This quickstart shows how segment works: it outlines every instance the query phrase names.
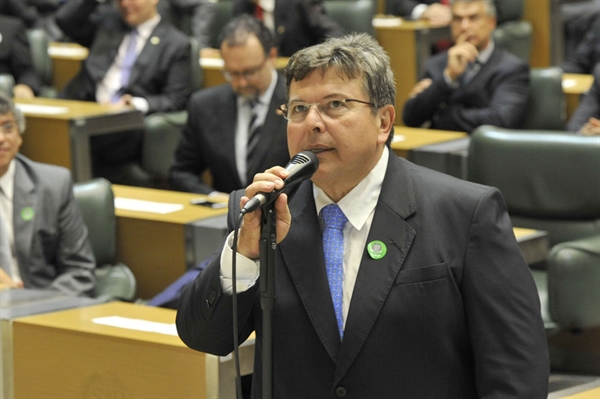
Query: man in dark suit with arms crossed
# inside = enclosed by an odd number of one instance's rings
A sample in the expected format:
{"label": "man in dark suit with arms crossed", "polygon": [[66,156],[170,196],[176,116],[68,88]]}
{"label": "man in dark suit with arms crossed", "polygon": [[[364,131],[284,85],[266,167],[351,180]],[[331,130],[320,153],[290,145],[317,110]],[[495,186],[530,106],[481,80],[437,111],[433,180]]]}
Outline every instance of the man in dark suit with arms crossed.
{"label": "man in dark suit with arms crossed", "polygon": [[[319,157],[319,168],[313,176],[287,195],[282,193],[274,203],[278,246],[275,250],[276,288],[273,316],[273,393],[275,398],[486,398],[546,399],[549,367],[545,334],[535,284],[514,236],[502,196],[497,189],[469,183],[413,164],[395,155],[389,148],[395,116],[395,85],[387,54],[372,37],[362,34],[333,39],[292,55],[286,70],[288,100],[281,109],[288,122],[288,145],[290,154],[311,150]],[[218,257],[181,295],[176,322],[180,337],[189,347],[220,356],[232,352],[231,233]],[[239,343],[256,330],[256,343],[253,397],[261,398],[262,313],[257,279],[262,210],[244,215],[237,248],[237,272]],[[257,174],[247,189],[230,196],[228,223],[232,230],[241,208],[255,194],[281,188],[289,172],[280,165]],[[328,216],[333,211],[342,222],[343,244],[330,246]],[[332,249],[341,251],[342,278],[334,278],[335,263],[330,261]]]}

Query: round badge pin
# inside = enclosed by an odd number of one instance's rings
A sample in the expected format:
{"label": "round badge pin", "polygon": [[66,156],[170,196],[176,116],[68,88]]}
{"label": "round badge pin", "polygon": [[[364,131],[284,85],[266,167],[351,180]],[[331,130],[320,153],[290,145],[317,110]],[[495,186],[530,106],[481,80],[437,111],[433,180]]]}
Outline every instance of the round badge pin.
{"label": "round badge pin", "polygon": [[386,246],[382,241],[376,240],[370,242],[367,247],[367,250],[369,254],[373,259],[377,260],[382,258],[386,255],[387,251],[387,247]]}
{"label": "round badge pin", "polygon": [[160,42],[160,38],[156,36],[153,36],[150,40],[151,44],[156,45],[158,45]]}
{"label": "round badge pin", "polygon": [[26,207],[21,210],[21,217],[24,221],[28,221],[34,218],[34,212],[33,208],[29,207]]}

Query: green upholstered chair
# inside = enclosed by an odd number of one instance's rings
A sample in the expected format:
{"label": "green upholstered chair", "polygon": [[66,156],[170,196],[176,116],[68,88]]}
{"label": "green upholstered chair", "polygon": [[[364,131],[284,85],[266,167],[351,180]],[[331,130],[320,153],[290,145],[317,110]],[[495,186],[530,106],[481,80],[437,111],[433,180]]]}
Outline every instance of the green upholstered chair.
{"label": "green upholstered chair", "polygon": [[233,10],[234,0],[219,0],[215,3],[216,9],[215,18],[212,25],[211,29],[210,38],[211,47],[215,48],[219,48],[220,44],[218,41],[218,37],[221,30],[226,24],[233,16]]}
{"label": "green upholstered chair", "polygon": [[45,30],[36,28],[27,30],[27,35],[31,53],[33,66],[42,83],[42,87],[39,96],[44,97],[56,97],[56,90],[52,85],[52,76],[53,70],[52,61],[48,51],[50,39]]}
{"label": "green upholstered chair", "polygon": [[372,21],[377,9],[377,2],[374,0],[325,0],[324,4],[327,14],[334,20],[347,32],[364,32],[374,36],[375,32]]}
{"label": "green upholstered chair", "polygon": [[163,113],[158,113],[147,116],[144,120],[144,140],[142,148],[142,168],[152,174],[158,188],[168,188],[168,174],[174,153],[181,135],[181,131],[187,120],[187,111],[179,111],[181,112]]}
{"label": "green upholstered chair", "polygon": [[[576,334],[582,330],[594,326],[600,329],[599,274],[600,262],[598,262],[600,226],[600,137],[576,135],[568,132],[515,130],[503,129],[491,126],[481,126],[472,133],[468,161],[468,179],[483,184],[498,187],[504,196],[513,225],[547,231],[549,235],[551,250],[547,261],[531,266],[542,304],[542,314],[549,332],[549,341],[556,338],[562,343],[570,343],[551,353],[552,366],[561,370],[576,366],[595,372],[577,361],[567,364],[564,359],[570,357],[574,348],[581,344]],[[600,366],[600,350],[596,355],[596,364]]]}
{"label": "green upholstered chair", "polygon": [[136,279],[130,269],[125,265],[115,260],[116,254],[116,218],[114,204],[114,197],[110,182],[104,179],[94,179],[89,181],[74,184],[74,194],[82,212],[83,217],[89,232],[89,239],[97,264],[95,272],[97,280],[96,297],[108,301],[113,300],[134,301],[136,293]]}
{"label": "green upholstered chair", "polygon": [[558,67],[548,67],[544,68],[531,68],[530,73],[530,93],[527,116],[525,124],[525,129],[548,130],[556,130],[561,131],[565,130],[566,116],[566,99],[562,87],[562,69]]}
{"label": "green upholstered chair", "polygon": [[531,52],[533,33],[533,27],[531,22],[522,20],[524,5],[524,0],[498,0],[494,2],[497,10],[497,26],[493,34],[494,41],[499,46],[518,56],[522,59],[529,63]]}

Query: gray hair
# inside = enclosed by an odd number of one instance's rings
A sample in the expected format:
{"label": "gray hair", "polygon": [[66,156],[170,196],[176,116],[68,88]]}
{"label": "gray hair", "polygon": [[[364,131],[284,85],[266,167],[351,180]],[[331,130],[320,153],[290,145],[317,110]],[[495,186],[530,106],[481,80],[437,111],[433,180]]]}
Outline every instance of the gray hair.
{"label": "gray hair", "polygon": [[396,86],[388,55],[373,37],[364,33],[354,33],[338,38],[331,38],[320,44],[305,48],[292,55],[285,70],[287,93],[289,99],[289,91],[292,80],[300,81],[315,70],[319,70],[323,75],[330,69],[334,71],[343,79],[362,79],[365,92],[368,96],[370,102],[375,105],[371,108],[374,114],[376,110],[388,105],[395,105]]}
{"label": "gray hair", "polygon": [[481,2],[484,3],[485,7],[485,11],[487,15],[494,18],[497,16],[497,12],[496,7],[493,1],[494,0],[450,0],[450,5],[452,6],[456,3],[464,2],[465,3]]}
{"label": "gray hair", "polygon": [[6,115],[12,113],[17,124],[20,134],[24,133],[26,127],[24,114],[13,102],[4,92],[0,92],[0,115]]}

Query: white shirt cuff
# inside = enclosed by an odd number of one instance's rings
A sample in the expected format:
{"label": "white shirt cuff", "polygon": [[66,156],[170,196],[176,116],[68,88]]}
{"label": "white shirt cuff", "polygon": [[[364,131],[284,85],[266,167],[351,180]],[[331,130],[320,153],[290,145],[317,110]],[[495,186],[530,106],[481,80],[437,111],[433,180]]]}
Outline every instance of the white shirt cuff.
{"label": "white shirt cuff", "polygon": [[139,97],[132,97],[131,101],[134,108],[140,111],[145,114],[147,113],[149,109],[149,105],[147,100],[145,98]]}
{"label": "white shirt cuff", "polygon": [[418,4],[418,5],[414,7],[411,13],[411,19],[415,20],[419,20],[427,8],[429,6],[426,4]]}
{"label": "white shirt cuff", "polygon": [[[236,260],[236,278],[237,282],[236,287],[236,292],[245,292],[254,285],[258,279],[260,271],[259,261],[255,261],[237,253]],[[221,285],[224,293],[231,295],[233,283],[232,276],[232,268],[233,254],[232,245],[234,232],[231,232],[227,238],[226,243],[223,248],[221,256],[221,267],[220,271],[221,279]]]}

